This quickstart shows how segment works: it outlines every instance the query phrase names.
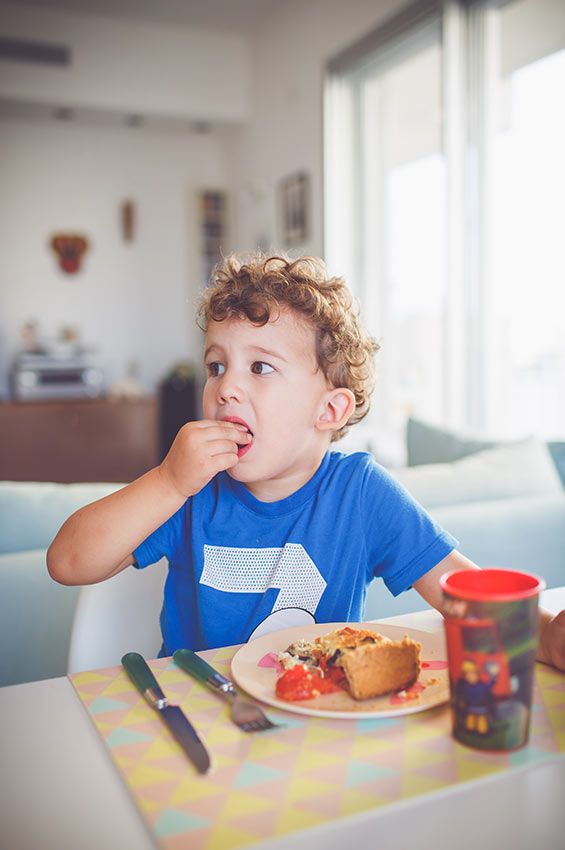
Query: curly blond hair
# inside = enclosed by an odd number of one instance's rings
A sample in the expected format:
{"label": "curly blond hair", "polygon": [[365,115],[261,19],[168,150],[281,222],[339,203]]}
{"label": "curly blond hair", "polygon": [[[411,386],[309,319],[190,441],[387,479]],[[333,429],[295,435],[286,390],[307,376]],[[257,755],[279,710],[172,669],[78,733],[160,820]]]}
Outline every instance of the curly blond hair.
{"label": "curly blond hair", "polygon": [[270,256],[260,253],[248,255],[231,254],[220,261],[213,270],[209,285],[204,289],[198,305],[198,325],[205,332],[210,321],[220,322],[230,318],[244,318],[259,326],[265,325],[271,318],[279,316],[281,308],[287,308],[305,319],[314,328],[316,357],[318,366],[331,386],[348,388],[353,392],[356,406],[348,424],[332,434],[332,441],[336,441],[345,435],[350,426],[358,422],[367,414],[374,385],[374,356],[379,349],[378,343],[367,334],[360,321],[358,306],[343,278],[329,276],[324,261],[314,257],[305,257],[294,260],[284,256]]}

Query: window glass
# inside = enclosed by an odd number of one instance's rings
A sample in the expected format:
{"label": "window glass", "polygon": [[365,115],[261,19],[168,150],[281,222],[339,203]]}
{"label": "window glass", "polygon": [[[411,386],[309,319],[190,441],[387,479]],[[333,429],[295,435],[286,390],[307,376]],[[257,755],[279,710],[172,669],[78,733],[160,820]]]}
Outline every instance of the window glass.
{"label": "window glass", "polygon": [[[487,294],[489,338],[487,348],[491,358],[486,405],[488,430],[510,437],[530,433],[549,438],[565,433],[565,53],[565,48],[504,74],[502,61],[498,65],[492,94],[494,111],[493,131],[488,140],[490,161],[488,240]],[[503,47],[504,28],[500,29],[499,49]]]}
{"label": "window glass", "polygon": [[443,406],[445,297],[446,273],[444,160],[442,150],[441,105],[441,48],[439,27],[430,27],[364,74],[359,87],[359,119],[361,176],[359,180],[360,205],[363,212],[362,279],[363,307],[370,313],[371,329],[382,345],[374,416],[381,425],[399,431],[410,414],[436,420]]}

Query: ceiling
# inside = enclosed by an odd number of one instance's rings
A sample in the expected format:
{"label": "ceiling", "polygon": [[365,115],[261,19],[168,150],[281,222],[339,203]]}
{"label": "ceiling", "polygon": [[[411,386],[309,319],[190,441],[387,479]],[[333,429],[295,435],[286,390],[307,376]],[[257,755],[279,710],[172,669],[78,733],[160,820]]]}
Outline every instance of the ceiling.
{"label": "ceiling", "polygon": [[252,30],[258,22],[266,18],[289,0],[17,0],[18,5],[88,14],[107,17],[142,20],[149,22],[206,29],[213,29],[241,33]]}

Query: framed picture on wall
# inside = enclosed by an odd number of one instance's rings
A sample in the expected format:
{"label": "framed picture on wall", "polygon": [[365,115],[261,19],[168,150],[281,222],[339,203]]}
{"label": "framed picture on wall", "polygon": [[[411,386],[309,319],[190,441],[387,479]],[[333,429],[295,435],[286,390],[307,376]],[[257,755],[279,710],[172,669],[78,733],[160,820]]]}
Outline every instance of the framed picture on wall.
{"label": "framed picture on wall", "polygon": [[305,242],[309,234],[309,177],[306,173],[298,172],[280,181],[280,197],[282,240],[285,247],[292,247]]}
{"label": "framed picture on wall", "polygon": [[227,235],[227,213],[228,201],[226,191],[205,189],[198,193],[199,221],[203,283],[208,282],[215,264],[220,260],[222,251],[225,246]]}

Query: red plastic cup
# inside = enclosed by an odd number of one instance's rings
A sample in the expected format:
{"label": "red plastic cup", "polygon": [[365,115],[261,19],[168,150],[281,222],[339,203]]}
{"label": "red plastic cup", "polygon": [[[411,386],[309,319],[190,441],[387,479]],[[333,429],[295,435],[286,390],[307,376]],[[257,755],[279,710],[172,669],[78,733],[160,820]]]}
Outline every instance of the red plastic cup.
{"label": "red plastic cup", "polygon": [[448,656],[453,730],[454,738],[461,743],[476,749],[492,751],[507,751],[521,748],[527,743],[529,736],[534,669],[539,640],[539,594],[545,587],[545,581],[537,575],[498,568],[486,568],[480,570],[468,569],[449,572],[440,578],[444,601],[444,617]]}

